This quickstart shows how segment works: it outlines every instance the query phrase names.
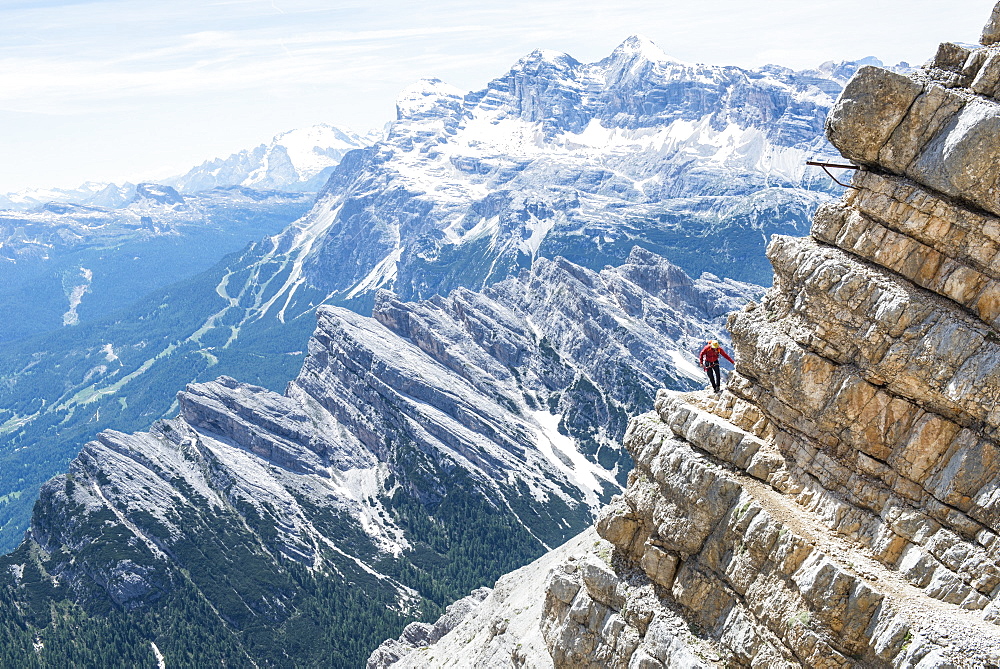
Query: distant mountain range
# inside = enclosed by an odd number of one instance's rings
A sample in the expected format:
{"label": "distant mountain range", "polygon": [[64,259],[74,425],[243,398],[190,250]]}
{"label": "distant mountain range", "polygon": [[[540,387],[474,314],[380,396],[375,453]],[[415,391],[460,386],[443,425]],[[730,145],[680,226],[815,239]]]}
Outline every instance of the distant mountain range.
{"label": "distant mountain range", "polygon": [[[382,134],[374,131],[360,133],[326,124],[319,124],[311,127],[284,132],[274,137],[271,142],[221,158],[209,160],[181,175],[162,179],[159,183],[172,187],[187,195],[215,188],[243,187],[256,189],[315,193],[325,184],[330,174],[346,152],[374,143]],[[0,195],[0,210],[33,211],[47,204],[69,204],[110,209],[127,206],[135,198],[138,185],[131,183],[120,184],[88,182],[75,189],[35,188]]]}
{"label": "distant mountain range", "polygon": [[186,196],[168,185],[138,184],[126,204],[112,208],[50,202],[30,211],[0,211],[0,343],[111,315],[153,291],[208,269],[226,255],[267,234],[276,234],[308,209],[313,199],[309,194],[256,190],[240,187],[217,188]]}
{"label": "distant mountain range", "polygon": [[564,54],[536,50],[481,90],[466,93],[437,80],[424,80],[402,91],[397,101],[397,117],[384,140],[348,155],[333,174],[312,212],[275,241],[275,253],[287,259],[294,273],[274,299],[284,319],[310,310],[317,301],[369,305],[376,288],[388,287],[404,298],[422,298],[460,286],[479,288],[528,268],[536,257],[560,255],[593,269],[622,262],[635,244],[667,257],[695,276],[704,271],[761,284],[770,284],[771,271],[762,251],[771,233],[804,232],[812,210],[841,190],[820,171],[805,166],[806,159],[835,155],[822,134],[823,118],[856,63],[800,72],[772,66],[754,70],[673,62],[649,41],[632,37],[598,63],[583,64]]}
{"label": "distant mountain range", "polygon": [[207,161],[183,175],[163,180],[164,184],[170,185],[185,193],[193,193],[217,187],[239,186],[258,189],[303,192],[317,192],[325,185],[334,168],[348,151],[370,145],[381,138],[381,133],[373,131],[361,133],[324,124],[286,132],[276,135],[269,144],[242,151],[226,158]]}

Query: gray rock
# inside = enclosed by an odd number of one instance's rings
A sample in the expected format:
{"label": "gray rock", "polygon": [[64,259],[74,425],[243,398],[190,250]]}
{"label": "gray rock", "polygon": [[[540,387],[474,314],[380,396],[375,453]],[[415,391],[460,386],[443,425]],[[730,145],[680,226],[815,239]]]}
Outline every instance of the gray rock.
{"label": "gray rock", "polygon": [[471,613],[476,610],[491,593],[491,589],[483,587],[474,591],[469,595],[449,605],[445,613],[433,624],[415,622],[407,625],[398,640],[392,639],[383,642],[371,655],[367,661],[366,669],[384,669],[400,662],[415,650],[432,646],[454,629]]}
{"label": "gray rock", "polygon": [[827,119],[827,132],[830,140],[844,156],[865,165],[876,166],[910,178],[935,191],[967,202],[995,214],[1000,213],[1000,195],[998,191],[1000,143],[997,139],[1000,128],[1000,105],[994,100],[974,95],[994,95],[999,75],[995,53],[985,50],[972,51],[959,45],[944,43],[932,64],[920,74],[906,76],[874,67],[861,68],[845,88]]}
{"label": "gray rock", "polygon": [[980,43],[988,46],[1000,42],[1000,2],[993,9],[990,18],[984,27],[981,34]]}
{"label": "gray rock", "polygon": [[940,44],[937,52],[932,62],[934,67],[951,71],[955,73],[961,74],[971,53],[970,49],[950,42],[945,42]]}
{"label": "gray rock", "polygon": [[923,91],[923,86],[906,76],[875,67],[867,66],[860,69],[847,85],[827,117],[826,130],[831,143],[847,158],[865,164],[871,164],[877,161],[879,152],[903,119],[913,102]]}

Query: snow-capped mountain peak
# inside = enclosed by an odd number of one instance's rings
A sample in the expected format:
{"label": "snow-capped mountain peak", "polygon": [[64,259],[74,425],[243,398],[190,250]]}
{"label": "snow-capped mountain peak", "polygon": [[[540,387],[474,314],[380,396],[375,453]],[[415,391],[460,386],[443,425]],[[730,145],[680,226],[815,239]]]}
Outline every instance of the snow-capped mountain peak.
{"label": "snow-capped mountain peak", "polygon": [[270,164],[269,156],[282,149],[281,153],[286,156],[295,173],[300,180],[310,180],[331,165],[331,161],[339,162],[340,157],[346,152],[359,147],[359,139],[374,139],[371,132],[363,135],[326,124],[319,124],[310,127],[283,132],[274,137],[269,147],[269,155],[265,157],[265,162],[246,179],[247,183],[240,184],[246,186],[265,180]]}
{"label": "snow-capped mountain peak", "polygon": [[676,59],[669,56],[656,44],[650,39],[642,35],[632,35],[624,40],[612,53],[612,58],[634,58],[638,57],[653,62],[680,62]]}
{"label": "snow-capped mountain peak", "polygon": [[[181,193],[190,194],[213,189],[238,186],[260,190],[273,190],[291,192],[318,192],[325,184],[333,170],[347,152],[370,145],[382,138],[382,132],[371,130],[360,132],[327,124],[318,124],[313,126],[284,132],[277,135],[268,143],[221,158],[211,159],[181,175],[159,180],[160,187],[170,187]],[[15,193],[0,194],[0,209],[27,211],[52,203],[116,209],[128,206],[137,197],[137,185],[129,182],[121,184],[87,181],[77,188],[28,188]]]}
{"label": "snow-capped mountain peak", "polygon": [[263,304],[281,304],[280,317],[305,313],[314,301],[371,300],[377,288],[390,288],[404,298],[426,297],[446,287],[488,285],[531,265],[537,258],[563,254],[578,260],[624,261],[625,245],[643,239],[665,253],[680,246],[699,255],[719,244],[727,251],[711,254],[710,264],[691,262],[690,269],[768,282],[769,275],[740,263],[725,238],[734,235],[761,254],[769,233],[795,231],[807,225],[808,214],[838,187],[804,166],[807,159],[833,153],[822,134],[824,116],[841,86],[839,75],[824,72],[686,64],[670,58],[648,38],[631,36],[599,62],[582,63],[558,51],[534,50],[480,90],[465,92],[438,79],[423,79],[403,89],[397,100],[398,116],[385,138],[338,171],[311,213],[274,242],[275,253],[286,253],[295,278]]}

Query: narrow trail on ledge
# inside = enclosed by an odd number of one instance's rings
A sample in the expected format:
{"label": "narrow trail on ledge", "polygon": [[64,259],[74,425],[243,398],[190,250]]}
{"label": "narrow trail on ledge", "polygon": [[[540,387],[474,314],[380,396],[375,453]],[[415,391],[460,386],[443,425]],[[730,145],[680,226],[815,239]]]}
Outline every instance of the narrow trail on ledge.
{"label": "narrow trail on ledge", "polygon": [[[769,484],[751,476],[725,463],[724,467],[742,488],[755,499],[766,513],[804,539],[842,569],[866,581],[873,590],[886,596],[885,603],[907,620],[914,632],[945,645],[957,645],[974,660],[984,662],[980,666],[993,666],[1000,658],[998,647],[1000,627],[983,619],[980,612],[969,610],[930,596],[906,580],[902,574],[881,562],[863,545],[839,534],[801,506],[794,498],[775,489]],[[727,422],[713,410],[720,397],[705,390],[683,393],[685,400],[698,409]],[[741,432],[750,433],[730,423],[731,427]],[[960,633],[960,639],[953,638],[956,631]],[[768,439],[767,445],[774,446]]]}
{"label": "narrow trail on ledge", "polygon": [[[730,470],[730,474],[760,505],[770,515],[793,532],[809,542],[843,570],[867,581],[872,589],[885,595],[887,602],[912,625],[913,630],[933,640],[948,639],[951,644],[957,642],[964,652],[996,661],[996,641],[1000,634],[1000,628],[982,619],[979,613],[930,597],[909,582],[898,572],[890,569],[876,559],[858,543],[845,538],[821,523],[792,499],[755,478]],[[954,639],[955,630],[961,633],[961,639]]]}

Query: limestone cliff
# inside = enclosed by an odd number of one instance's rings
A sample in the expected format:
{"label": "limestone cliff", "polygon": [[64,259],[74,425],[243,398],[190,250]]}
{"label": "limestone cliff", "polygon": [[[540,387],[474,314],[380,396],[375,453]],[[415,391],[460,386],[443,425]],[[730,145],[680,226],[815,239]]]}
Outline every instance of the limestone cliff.
{"label": "limestone cliff", "polygon": [[596,528],[612,549],[564,559],[546,577],[540,626],[549,655],[514,664],[565,667],[1000,667],[1000,264],[1000,101],[1000,45],[990,45],[1000,33],[1000,4],[979,48],[944,44],[929,64],[909,77],[867,66],[848,84],[827,120],[828,137],[859,169],[842,201],[819,208],[809,238],[774,237],[768,252],[775,270],[775,284],[762,300],[729,317],[738,365],[723,394],[660,391],[652,413],[632,419],[624,442],[636,461],[626,491],[601,512]]}

